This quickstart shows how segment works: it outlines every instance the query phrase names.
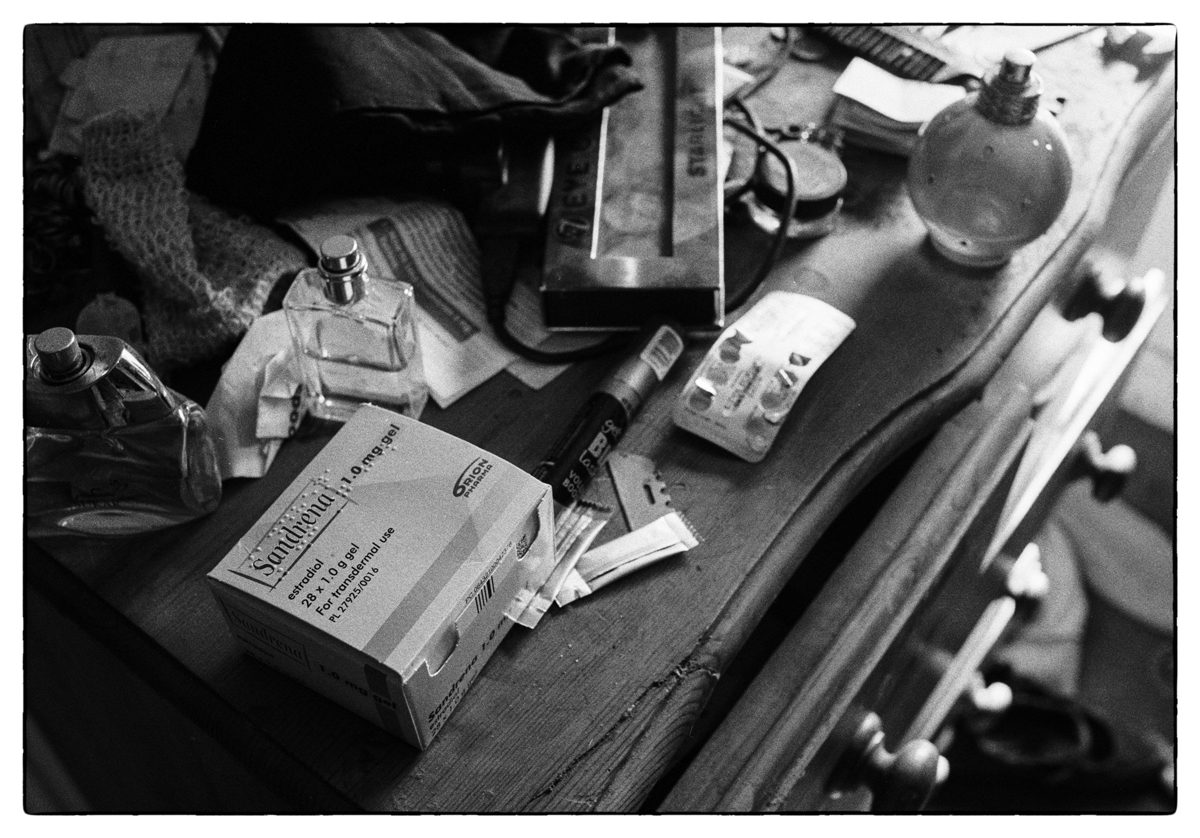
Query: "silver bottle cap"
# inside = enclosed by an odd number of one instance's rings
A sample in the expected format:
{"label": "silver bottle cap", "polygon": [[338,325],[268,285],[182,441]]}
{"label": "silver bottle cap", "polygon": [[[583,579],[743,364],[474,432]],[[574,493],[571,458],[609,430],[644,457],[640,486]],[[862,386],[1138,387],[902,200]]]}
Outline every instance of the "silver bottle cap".
{"label": "silver bottle cap", "polygon": [[1033,64],[1036,60],[1035,54],[1031,50],[1020,48],[1008,49],[1003,58],[999,73],[999,77],[1010,83],[1018,84],[1023,86],[1030,78]]}
{"label": "silver bottle cap", "polygon": [[87,360],[73,332],[67,327],[53,327],[40,333],[34,340],[34,349],[40,363],[40,372],[43,379],[50,382],[66,382],[76,377],[87,368]]}
{"label": "silver bottle cap", "polygon": [[335,235],[326,239],[321,246],[318,267],[325,283],[324,291],[328,299],[339,304],[349,303],[366,295],[366,261],[353,237],[345,235]]}
{"label": "silver bottle cap", "polygon": [[1021,125],[1032,121],[1038,110],[1042,88],[1042,80],[1032,69],[1037,57],[1031,50],[1013,47],[1006,52],[999,66],[987,75],[976,99],[976,107],[987,119],[1007,125]]}

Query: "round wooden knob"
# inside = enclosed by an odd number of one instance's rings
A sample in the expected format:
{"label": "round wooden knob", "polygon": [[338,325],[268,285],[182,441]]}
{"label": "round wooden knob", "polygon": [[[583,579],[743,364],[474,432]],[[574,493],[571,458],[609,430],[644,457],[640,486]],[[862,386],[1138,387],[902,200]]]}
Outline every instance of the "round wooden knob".
{"label": "round wooden knob", "polygon": [[1040,551],[1036,543],[1030,542],[1016,558],[1003,552],[999,555],[992,567],[993,579],[998,577],[1005,593],[1015,598],[1025,600],[1041,600],[1049,591],[1049,578],[1043,568]]}
{"label": "round wooden knob", "polygon": [[1138,322],[1146,303],[1147,292],[1144,278],[1123,279],[1112,267],[1094,262],[1086,266],[1083,280],[1079,288],[1064,309],[1064,316],[1071,321],[1092,313],[1098,313],[1103,321],[1102,335],[1109,341],[1117,342],[1125,338]]}
{"label": "round wooden knob", "polygon": [[1092,479],[1093,485],[1092,493],[1096,499],[1105,502],[1111,500],[1121,493],[1130,475],[1135,471],[1137,464],[1136,452],[1131,447],[1122,444],[1116,445],[1105,451],[1097,434],[1089,430],[1080,439],[1078,464],[1082,473]]}
{"label": "round wooden knob", "polygon": [[972,710],[978,714],[985,714],[991,716],[998,715],[1006,711],[1011,707],[1013,700],[1013,692],[1010,686],[1000,681],[987,684],[980,673],[976,672],[966,693],[967,699]]}
{"label": "round wooden knob", "polygon": [[894,754],[884,747],[884,735],[880,718],[876,713],[868,713],[862,721],[851,746],[850,754],[852,766],[847,776],[848,785],[867,787],[872,793],[872,811],[918,811],[925,805],[939,784],[949,775],[949,764],[940,754],[937,747],[927,740],[921,739],[907,742]]}

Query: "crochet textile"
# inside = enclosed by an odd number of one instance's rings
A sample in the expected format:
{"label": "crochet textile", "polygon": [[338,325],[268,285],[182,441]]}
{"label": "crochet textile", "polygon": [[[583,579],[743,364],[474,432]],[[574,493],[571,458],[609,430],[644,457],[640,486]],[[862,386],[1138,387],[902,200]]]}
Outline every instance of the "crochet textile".
{"label": "crochet textile", "polygon": [[84,127],[82,171],[85,198],[112,247],[135,268],[143,289],[143,310],[151,362],[163,371],[215,359],[229,352],[261,311],[274,283],[308,264],[304,252],[263,226],[220,209],[185,189],[183,167],[157,122],[151,117],[118,110],[93,119]]}

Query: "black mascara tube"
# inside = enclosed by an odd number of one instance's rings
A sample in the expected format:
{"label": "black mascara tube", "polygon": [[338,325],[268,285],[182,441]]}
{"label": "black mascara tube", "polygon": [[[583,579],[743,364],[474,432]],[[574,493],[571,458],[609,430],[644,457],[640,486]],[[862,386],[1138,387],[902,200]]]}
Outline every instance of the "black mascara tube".
{"label": "black mascara tube", "polygon": [[580,498],[608,455],[625,433],[632,419],[681,354],[685,344],[683,330],[672,324],[661,324],[651,328],[629,357],[608,376],[588,399],[549,453],[533,471],[533,475],[551,486],[554,500],[567,506]]}

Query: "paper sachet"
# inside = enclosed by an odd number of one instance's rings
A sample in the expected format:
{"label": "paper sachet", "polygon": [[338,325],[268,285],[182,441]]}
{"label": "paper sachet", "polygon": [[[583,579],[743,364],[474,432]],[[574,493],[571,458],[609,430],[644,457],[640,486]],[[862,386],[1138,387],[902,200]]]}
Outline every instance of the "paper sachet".
{"label": "paper sachet", "polygon": [[521,596],[522,602],[511,609],[516,614],[509,614],[517,623],[527,628],[534,628],[556,600],[556,596],[566,580],[599,534],[612,515],[612,510],[581,499],[566,508],[556,523],[554,538],[556,567],[540,588],[528,596]]}
{"label": "paper sachet", "polygon": [[561,607],[590,594],[610,583],[661,559],[684,552],[698,545],[699,540],[692,528],[678,512],[673,510],[651,523],[602,545],[586,553],[566,576],[555,597],[555,603]]}

